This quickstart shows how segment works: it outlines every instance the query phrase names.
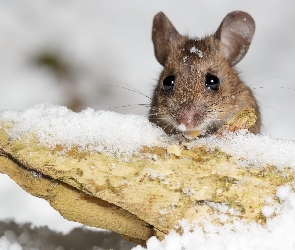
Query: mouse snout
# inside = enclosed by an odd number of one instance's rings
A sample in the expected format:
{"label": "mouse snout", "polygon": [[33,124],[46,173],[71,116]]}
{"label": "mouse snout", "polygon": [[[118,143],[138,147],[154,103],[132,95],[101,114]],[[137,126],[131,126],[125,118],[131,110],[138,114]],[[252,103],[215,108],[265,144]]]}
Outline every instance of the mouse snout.
{"label": "mouse snout", "polygon": [[196,126],[202,118],[202,113],[203,113],[200,107],[193,107],[189,109],[183,109],[179,110],[177,118],[177,123],[178,121],[179,125],[183,125],[187,128],[185,129],[192,129],[196,127]]}

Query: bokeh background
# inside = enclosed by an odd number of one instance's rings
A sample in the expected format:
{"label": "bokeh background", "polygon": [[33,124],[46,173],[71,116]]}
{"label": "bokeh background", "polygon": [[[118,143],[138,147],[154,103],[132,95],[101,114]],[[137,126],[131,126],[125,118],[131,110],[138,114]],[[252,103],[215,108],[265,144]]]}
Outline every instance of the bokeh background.
{"label": "bokeh background", "polygon": [[[161,10],[166,14],[180,33],[200,37],[214,32],[226,14],[234,10],[242,10],[251,14],[256,22],[256,33],[247,55],[237,66],[242,78],[252,89],[260,105],[263,125],[262,132],[275,138],[295,140],[294,128],[295,114],[294,108],[295,84],[294,76],[295,66],[295,2],[291,0],[261,0],[257,1],[215,0],[152,0],[148,1],[128,0],[121,1],[109,0],[21,0],[0,0],[0,109],[22,109],[37,104],[46,102],[59,105],[65,105],[77,112],[89,106],[95,109],[108,109],[123,113],[147,114],[148,109],[138,104],[149,104],[150,100],[146,97],[151,95],[161,68],[154,56],[151,38],[151,28],[153,16]],[[68,232],[79,224],[66,221],[44,201],[25,193],[5,175],[0,175],[0,221],[11,219],[17,222],[29,222],[37,226],[46,225],[59,232]],[[144,94],[134,93],[133,88],[138,90]]]}

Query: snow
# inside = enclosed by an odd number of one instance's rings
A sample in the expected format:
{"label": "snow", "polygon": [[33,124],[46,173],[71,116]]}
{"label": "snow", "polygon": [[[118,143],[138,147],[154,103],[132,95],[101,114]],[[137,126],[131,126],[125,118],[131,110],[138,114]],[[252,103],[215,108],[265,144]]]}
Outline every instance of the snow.
{"label": "snow", "polygon": [[144,146],[150,147],[159,145],[160,140],[164,141],[169,138],[162,130],[149,122],[146,117],[137,115],[124,115],[109,111],[95,111],[89,108],[78,113],[73,112],[65,107],[46,104],[41,104],[27,109],[18,111],[14,110],[0,111],[0,120],[13,127],[7,131],[12,140],[18,139],[22,137],[30,137],[31,133],[35,134],[42,145],[53,149],[58,145],[62,145],[67,151],[76,146],[81,150],[85,150],[95,152],[104,152],[108,154],[129,156],[135,153]]}
{"label": "snow", "polygon": [[[173,143],[173,138],[166,135],[163,130],[150,123],[145,116],[135,115],[123,115],[115,112],[99,110],[95,112],[92,108],[88,108],[78,113],[74,112],[63,106],[59,106],[47,104],[41,104],[33,107],[18,111],[16,110],[6,110],[0,111],[0,122],[3,122],[10,127],[7,131],[12,140],[29,137],[34,133],[37,137],[42,145],[50,148],[54,148],[58,145],[62,145],[67,150],[76,147],[82,150],[86,150],[96,152],[102,152],[115,155],[125,155],[129,156],[135,153],[144,146],[150,147],[157,146],[165,146],[169,141]],[[236,132],[225,133],[221,136],[213,135],[195,140],[188,144],[189,148],[193,146],[205,146],[210,149],[219,148],[233,157],[239,165],[249,167],[249,166],[262,167],[266,165],[274,165],[279,170],[283,170],[284,167],[290,167],[295,168],[295,141],[287,140],[274,139],[267,135],[255,135],[250,133],[245,130],[240,130]]]}
{"label": "snow", "polygon": [[205,145],[209,148],[213,149],[215,148],[219,148],[223,151],[233,156],[233,157],[239,165],[246,166],[252,166],[259,167],[267,164],[270,165],[275,165],[278,170],[281,170],[285,167],[290,167],[295,168],[295,141],[288,140],[274,139],[267,135],[255,135],[243,130],[236,131],[238,132],[224,134],[222,137],[213,135],[206,138],[202,138],[193,142],[190,146],[196,145],[200,146]]}
{"label": "snow", "polygon": [[264,206],[262,210],[262,214],[266,217],[271,217],[274,213],[275,211],[273,207],[269,206]]}
{"label": "snow", "polygon": [[190,48],[190,53],[194,53],[198,55],[200,57],[198,58],[203,58],[203,52],[194,46]]}
{"label": "snow", "polygon": [[180,124],[178,127],[178,131],[179,130],[183,132],[186,131],[186,126],[184,124]]}

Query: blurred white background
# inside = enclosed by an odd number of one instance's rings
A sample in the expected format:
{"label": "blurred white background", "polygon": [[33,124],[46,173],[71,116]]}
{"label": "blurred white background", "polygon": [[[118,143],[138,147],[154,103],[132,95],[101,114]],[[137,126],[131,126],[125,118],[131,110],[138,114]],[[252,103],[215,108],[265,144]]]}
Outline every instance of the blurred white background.
{"label": "blurred white background", "polygon": [[[295,113],[293,109],[295,90],[294,72],[295,68],[295,2],[291,0],[276,1],[272,0],[249,1],[191,0],[179,1],[175,0],[149,1],[127,0],[123,1],[107,0],[42,0],[0,0],[0,109],[20,109],[44,102],[67,106],[77,111],[89,106],[95,109],[110,109],[125,113],[147,114],[148,109],[135,104],[149,104],[150,100],[143,96],[124,89],[134,87],[150,97],[161,67],[154,57],[151,39],[151,28],[153,16],[161,10],[166,14],[180,33],[200,37],[214,32],[226,14],[234,10],[242,10],[251,14],[256,22],[256,33],[248,53],[236,68],[241,72],[241,76],[253,91],[260,104],[263,124],[262,133],[277,138],[295,140],[293,128]],[[77,224],[65,220],[46,203],[25,193],[6,176],[0,174],[0,220],[11,218],[18,222],[31,222],[35,225],[46,225],[55,230],[67,232]]]}

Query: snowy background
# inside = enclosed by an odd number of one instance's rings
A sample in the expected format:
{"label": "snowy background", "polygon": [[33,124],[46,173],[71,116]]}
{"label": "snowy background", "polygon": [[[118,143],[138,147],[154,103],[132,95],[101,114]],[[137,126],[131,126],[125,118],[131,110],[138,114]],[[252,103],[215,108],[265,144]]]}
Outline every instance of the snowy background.
{"label": "snowy background", "polygon": [[[295,4],[292,0],[277,1],[271,0],[249,1],[245,2],[233,0],[222,1],[218,0],[188,0],[184,1],[168,0],[143,2],[135,0],[116,1],[112,0],[95,1],[91,0],[80,1],[76,0],[0,0],[0,109],[19,109],[45,102],[67,106],[77,111],[81,110],[89,106],[95,109],[109,109],[124,113],[146,114],[148,110],[136,104],[149,104],[149,98],[124,89],[134,87],[146,95],[150,96],[161,68],[154,57],[151,39],[151,28],[153,16],[159,11],[163,11],[173,23],[180,33],[198,36],[213,33],[227,13],[234,10],[242,10],[251,14],[256,22],[256,33],[248,54],[237,67],[246,83],[252,88],[260,104],[262,115],[263,128],[262,133],[277,138],[295,140],[293,126],[295,118],[293,107],[295,91],[295,82],[293,74],[295,67],[294,57],[295,53]],[[6,176],[0,174],[0,221],[11,219],[20,223],[30,222],[36,226],[46,226],[56,231],[66,233],[79,224],[66,221],[44,201],[25,193]],[[0,224],[0,237],[6,227]],[[94,241],[93,245],[107,246]],[[121,248],[130,249],[130,245]]]}

